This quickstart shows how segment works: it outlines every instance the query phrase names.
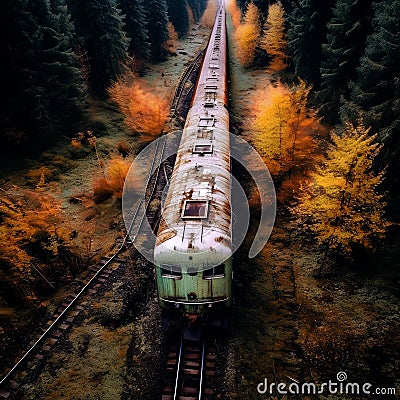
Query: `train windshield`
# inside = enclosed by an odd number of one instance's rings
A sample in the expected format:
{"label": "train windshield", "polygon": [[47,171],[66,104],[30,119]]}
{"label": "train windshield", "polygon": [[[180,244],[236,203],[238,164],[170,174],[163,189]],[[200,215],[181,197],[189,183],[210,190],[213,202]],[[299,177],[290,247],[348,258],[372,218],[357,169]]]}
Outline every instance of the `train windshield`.
{"label": "train windshield", "polygon": [[182,271],[181,267],[177,266],[166,265],[162,265],[161,268],[161,273],[163,278],[178,279],[182,279]]}
{"label": "train windshield", "polygon": [[210,268],[203,271],[203,279],[209,279],[224,278],[225,276],[225,264],[221,264]]}

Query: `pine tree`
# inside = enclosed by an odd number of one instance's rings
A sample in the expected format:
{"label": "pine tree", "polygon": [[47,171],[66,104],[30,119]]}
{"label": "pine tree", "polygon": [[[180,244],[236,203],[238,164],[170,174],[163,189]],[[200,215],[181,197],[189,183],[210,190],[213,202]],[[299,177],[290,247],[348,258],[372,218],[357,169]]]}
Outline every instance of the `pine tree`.
{"label": "pine tree", "polygon": [[287,66],[287,39],[285,31],[285,27],[284,10],[280,1],[279,2],[270,5],[268,9],[268,15],[265,24],[264,23],[263,37],[261,41],[261,47],[265,49],[272,59],[267,70],[272,73],[283,71]]}
{"label": "pine tree", "polygon": [[118,5],[125,17],[125,25],[124,29],[130,39],[128,50],[129,54],[134,56],[142,60],[146,60],[150,58],[150,46],[148,33],[146,27],[146,18],[142,0],[118,0]]}
{"label": "pine tree", "polygon": [[17,8],[14,0],[5,0],[0,2],[0,59],[2,60],[0,64],[0,84],[2,88],[2,94],[0,97],[0,133],[3,143],[17,141],[17,138],[11,138],[16,135],[16,131],[21,131],[21,140],[23,140],[25,135],[22,131],[23,125],[18,114],[20,98],[20,93],[17,94],[17,89],[16,85],[19,81],[17,66],[18,47],[21,45],[19,37],[21,33],[21,29],[17,30],[15,25],[20,17],[17,12]]}
{"label": "pine tree", "polygon": [[236,52],[236,56],[243,66],[250,66],[253,61],[256,48],[259,41],[260,29],[260,19],[259,12],[256,6],[252,3],[250,3],[247,9],[245,14],[243,23],[238,26],[235,32]]}
{"label": "pine tree", "polygon": [[188,31],[189,27],[189,17],[187,9],[187,0],[167,0],[169,18],[175,29],[178,34],[179,38],[185,37]]}
{"label": "pine tree", "polygon": [[124,25],[123,17],[114,0],[68,0],[70,9],[79,38],[77,44],[83,46],[87,52],[90,67],[89,78],[90,85],[96,94],[105,95],[106,89],[116,77],[125,71],[125,67],[124,63],[128,60],[128,55],[127,50],[129,41],[123,29]]}
{"label": "pine tree", "polygon": [[70,130],[76,129],[82,118],[81,109],[84,97],[85,87],[72,46],[74,31],[67,9],[60,1],[51,3],[47,0],[33,0],[29,1],[17,0],[8,11],[13,18],[7,27],[13,30],[6,35],[8,57],[6,61],[11,74],[6,77],[11,81],[4,87],[8,93],[6,99],[8,104],[6,106],[12,114],[13,124],[26,131],[45,134],[54,133],[70,133]]}
{"label": "pine tree", "polygon": [[383,180],[383,173],[375,174],[372,170],[372,165],[380,150],[380,146],[374,142],[377,137],[368,135],[369,129],[365,129],[362,125],[354,126],[350,123],[346,123],[344,132],[340,135],[333,133],[332,137],[333,143],[328,150],[326,162],[313,173],[309,184],[304,187],[297,206],[292,209],[293,214],[297,217],[297,223],[303,230],[308,229],[316,238],[319,244],[329,250],[343,254],[350,254],[357,246],[372,249],[376,246],[376,239],[383,238],[387,229],[390,225],[384,218],[385,201],[383,196],[378,189]]}
{"label": "pine tree", "polygon": [[326,24],[330,17],[330,8],[334,0],[328,0],[324,2],[317,0],[297,0],[292,2],[293,8],[289,16],[288,43],[292,56],[296,75],[318,88],[320,77],[319,71],[321,56],[321,45],[324,40],[326,33]]}
{"label": "pine tree", "polygon": [[200,5],[200,13],[201,11],[200,17],[202,16],[207,7],[208,3],[209,0],[198,0],[198,1]]}
{"label": "pine tree", "polygon": [[194,18],[197,23],[201,18],[205,9],[207,4],[207,0],[187,0],[187,2],[193,13]]}
{"label": "pine tree", "polygon": [[386,0],[373,3],[373,7],[375,14],[373,20],[373,33],[368,36],[365,51],[360,60],[360,65],[357,69],[357,79],[350,84],[350,103],[345,104],[342,108],[343,118],[356,119],[361,115],[366,124],[371,125],[373,134],[378,132],[379,141],[386,144],[387,152],[399,145],[398,132],[400,128],[400,66],[399,62],[400,56],[400,31],[399,27],[400,15],[400,0]]}
{"label": "pine tree", "polygon": [[355,80],[355,70],[364,47],[365,40],[368,29],[368,17],[370,14],[370,1],[352,0],[338,0],[333,10],[333,15],[327,26],[327,41],[322,46],[322,58],[320,71],[321,75],[321,88],[317,95],[322,115],[330,122],[336,123],[337,119],[341,96],[348,97],[348,80]]}
{"label": "pine tree", "polygon": [[149,36],[151,53],[153,60],[161,60],[166,58],[166,52],[163,45],[169,38],[168,29],[168,16],[166,0],[147,0],[144,4],[147,22],[147,29]]}
{"label": "pine tree", "polygon": [[238,0],[238,5],[242,12],[245,13],[251,0]]}
{"label": "pine tree", "polygon": [[200,14],[200,5],[198,1],[196,0],[187,0],[187,2],[193,13],[194,18],[196,22],[198,21],[201,15]]}

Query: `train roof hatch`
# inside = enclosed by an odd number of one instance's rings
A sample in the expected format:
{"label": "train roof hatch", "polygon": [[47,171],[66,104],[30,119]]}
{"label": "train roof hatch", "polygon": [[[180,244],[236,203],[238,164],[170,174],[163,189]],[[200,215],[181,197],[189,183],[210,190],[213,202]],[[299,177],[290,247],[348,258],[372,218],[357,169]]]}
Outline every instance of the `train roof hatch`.
{"label": "train roof hatch", "polygon": [[211,144],[195,144],[193,148],[193,153],[196,154],[211,154],[213,151],[213,145]]}
{"label": "train roof hatch", "polygon": [[208,216],[208,200],[185,200],[185,201],[182,214],[182,218],[185,219],[206,219]]}

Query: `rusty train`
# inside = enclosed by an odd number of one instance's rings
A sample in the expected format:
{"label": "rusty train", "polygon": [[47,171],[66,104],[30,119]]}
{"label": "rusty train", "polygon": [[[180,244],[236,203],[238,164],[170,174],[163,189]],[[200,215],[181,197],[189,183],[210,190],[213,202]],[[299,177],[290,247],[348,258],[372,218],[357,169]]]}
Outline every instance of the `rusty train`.
{"label": "rusty train", "polygon": [[224,2],[219,0],[215,21],[200,69],[190,108],[182,134],[174,168],[165,200],[162,209],[162,219],[158,230],[154,256],[159,305],[162,309],[192,318],[228,309],[232,303],[232,258],[231,171],[229,126],[226,21]]}

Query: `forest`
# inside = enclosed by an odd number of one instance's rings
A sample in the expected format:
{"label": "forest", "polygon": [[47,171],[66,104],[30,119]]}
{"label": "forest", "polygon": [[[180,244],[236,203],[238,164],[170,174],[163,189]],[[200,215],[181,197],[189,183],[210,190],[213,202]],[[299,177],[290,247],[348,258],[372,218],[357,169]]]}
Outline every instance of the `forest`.
{"label": "forest", "polygon": [[[341,0],[324,3],[300,0],[271,3],[263,1],[228,3],[234,26],[238,60],[247,68],[266,68],[266,74],[277,83],[258,92],[253,103],[252,121],[253,129],[250,139],[267,158],[267,164],[278,183],[297,171],[307,169],[309,178],[298,195],[298,203],[292,210],[297,224],[307,228],[327,250],[339,254],[360,255],[360,249],[379,247],[379,242],[394,225],[387,220],[398,222],[399,189],[398,165],[399,137],[399,84],[400,69],[396,61],[399,54],[399,3],[395,1],[351,1]],[[325,131],[332,131],[329,140],[316,140],[315,132]]]}
{"label": "forest", "polygon": [[[263,69],[276,84],[258,92],[253,107],[252,125],[255,134],[248,138],[268,160],[267,164],[278,184],[302,169],[307,171],[308,180],[303,181],[302,191],[298,193],[298,206],[292,208],[294,218],[329,251],[348,255],[358,248],[373,248],[398,221],[399,187],[398,170],[400,97],[399,68],[399,2],[390,0],[371,1],[330,0],[328,4],[309,0],[273,2],[240,0],[227,2],[232,17],[238,59],[246,69]],[[29,155],[67,138],[75,148],[88,147],[97,153],[96,138],[103,131],[88,114],[89,103],[96,99],[117,103],[130,131],[156,135],[162,130],[168,114],[168,101],[146,86],[141,77],[146,74],[146,66],[177,55],[174,40],[186,37],[190,25],[201,18],[207,6],[207,0],[153,0],[146,2],[138,0],[44,0],[5,0],[0,5],[1,33],[0,50],[3,62],[0,131],[4,154]],[[33,233],[21,228],[20,214],[25,211],[13,209],[11,200],[5,197],[2,202],[2,219],[13,227],[2,234],[12,236],[15,243],[2,251],[3,271],[20,266],[35,255],[42,259],[49,251],[51,240],[66,249],[67,239],[60,233],[55,240],[45,229],[45,218]],[[94,184],[94,198],[99,201],[122,191],[107,179],[103,177]],[[49,173],[45,166],[29,172],[39,188]],[[15,232],[22,231],[30,237],[45,234],[47,245],[38,250],[38,240],[26,240]],[[333,131],[329,139],[317,144],[314,133],[322,130]],[[43,210],[49,201],[44,193],[31,193]],[[127,170],[128,166],[116,160],[110,170]],[[10,249],[19,249],[17,258],[10,254]],[[121,154],[129,154],[129,150],[122,145]]]}
{"label": "forest", "polygon": [[18,1],[3,1],[0,6],[1,30],[2,85],[3,91],[1,98],[1,137],[4,147],[8,146],[17,152],[36,144],[53,142],[65,135],[70,136],[90,125],[85,114],[87,96],[107,97],[107,89],[117,78],[128,70],[139,72],[146,63],[163,60],[168,56],[168,48],[165,44],[170,36],[168,24],[170,20],[175,32],[181,37],[187,34],[189,26],[189,8],[193,19],[199,20],[208,2],[204,0],[177,1],[155,0],[143,2],[139,0],[76,1],[72,0]]}
{"label": "forest", "polygon": [[[4,333],[15,311],[44,313],[55,291],[66,286],[100,256],[100,249],[121,232],[121,200],[125,180],[134,155],[149,142],[174,127],[170,113],[170,99],[177,80],[189,63],[178,64],[180,57],[188,56],[187,42],[196,42],[190,35],[196,25],[208,30],[214,22],[215,0],[1,0],[0,5],[0,53],[1,57],[0,138],[2,144],[0,162],[0,312],[0,334]],[[355,276],[363,282],[363,268],[379,282],[373,289],[378,291],[398,282],[400,178],[400,0],[226,0],[233,46],[229,51],[235,69],[256,83],[245,95],[236,88],[232,88],[232,132],[241,134],[262,156],[274,180],[278,199],[277,235],[288,248],[299,246],[309,249],[318,268],[309,275],[326,289],[342,272],[344,285]],[[330,326],[332,316],[322,331],[314,330],[302,342],[309,361],[318,368],[328,359],[341,363],[340,354],[351,353],[351,345]],[[65,176],[86,160],[92,161],[87,177],[69,177],[72,187],[62,186]],[[399,316],[395,315],[391,325],[387,323],[384,340],[372,348],[388,357],[392,330]],[[103,218],[105,227],[93,245],[91,233]],[[87,232],[81,233],[77,227],[80,219],[88,223]],[[304,332],[321,316],[316,312],[315,320],[304,322]],[[334,296],[325,293],[323,302],[334,304]],[[118,130],[125,136],[117,140],[111,138]],[[174,70],[168,74],[163,69],[167,63]],[[71,207],[81,207],[80,214],[69,211]],[[301,312],[310,311],[304,299]],[[244,289],[239,281],[238,299]],[[394,369],[393,362],[388,369],[392,378]],[[7,347],[7,338],[0,342]]]}

